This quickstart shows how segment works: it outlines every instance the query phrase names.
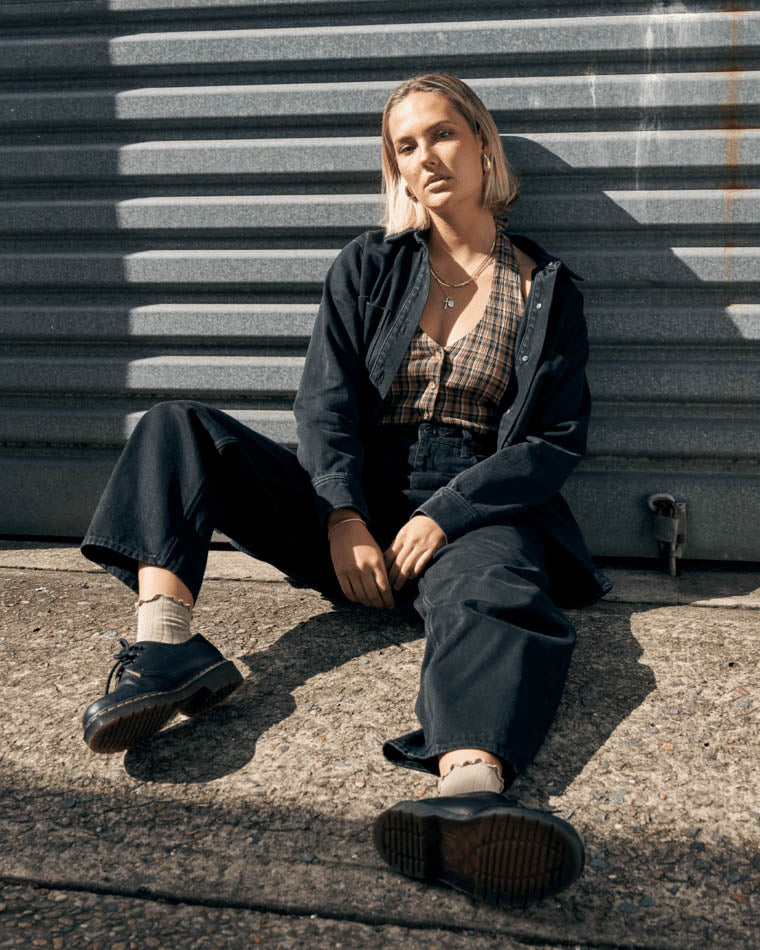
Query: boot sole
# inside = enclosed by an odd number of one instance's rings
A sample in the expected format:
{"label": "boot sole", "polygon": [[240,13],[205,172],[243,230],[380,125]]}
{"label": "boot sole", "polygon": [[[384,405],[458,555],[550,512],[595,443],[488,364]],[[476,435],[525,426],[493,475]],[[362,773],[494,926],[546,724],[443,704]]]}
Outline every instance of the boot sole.
{"label": "boot sole", "polygon": [[202,672],[178,689],[162,692],[154,692],[125,702],[95,715],[84,727],[84,739],[93,752],[109,754],[123,751],[139,744],[161,729],[178,711],[193,717],[223,701],[242,684],[243,677],[231,661],[225,660]]}
{"label": "boot sole", "polygon": [[581,875],[584,863],[584,849],[581,839],[570,825],[543,812],[506,806],[483,810],[473,817],[457,817],[430,813],[430,805],[406,801],[378,816],[373,827],[374,843],[381,856],[394,871],[417,880],[447,885],[476,899],[500,906],[522,907],[565,889]]}

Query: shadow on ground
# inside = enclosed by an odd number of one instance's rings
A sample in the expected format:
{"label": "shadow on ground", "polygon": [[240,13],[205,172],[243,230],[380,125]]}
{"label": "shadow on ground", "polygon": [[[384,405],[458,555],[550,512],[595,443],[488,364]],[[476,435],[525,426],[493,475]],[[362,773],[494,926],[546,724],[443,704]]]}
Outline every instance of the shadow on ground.
{"label": "shadow on ground", "polygon": [[727,878],[742,879],[739,863],[758,859],[747,845],[746,854],[735,854],[720,845],[668,833],[647,836],[645,853],[633,853],[629,841],[607,832],[585,836],[590,860],[584,875],[571,891],[524,910],[491,908],[449,891],[401,879],[383,867],[372,847],[370,822],[323,815],[310,809],[284,808],[260,801],[228,807],[211,801],[192,803],[151,799],[145,786],[133,790],[93,791],[78,795],[7,785],[2,790],[2,822],[7,832],[0,845],[0,874],[5,883],[33,881],[39,886],[214,907],[268,909],[288,914],[417,927],[465,928],[474,933],[503,933],[533,941],[563,934],[563,940],[629,946],[644,940],[657,948],[709,946],[749,947],[740,904],[713,922],[704,917],[703,896]]}
{"label": "shadow on ground", "polygon": [[[423,636],[422,625],[411,612],[375,611],[348,607],[317,615],[292,627],[266,649],[240,657],[252,672],[230,702],[196,720],[179,723],[126,754],[124,764],[129,775],[144,782],[180,783],[208,782],[241,769],[253,759],[259,737],[296,712],[293,691],[324,671],[336,669],[359,657],[395,645],[417,641]],[[648,695],[655,683],[651,669],[641,663],[642,649],[631,631],[630,617],[611,610],[600,615],[572,612],[579,636],[567,688],[557,719],[540,754],[540,761],[551,761],[551,769],[530,770],[513,786],[516,796],[528,795],[538,808],[546,805],[549,795],[562,794],[613,732]]]}

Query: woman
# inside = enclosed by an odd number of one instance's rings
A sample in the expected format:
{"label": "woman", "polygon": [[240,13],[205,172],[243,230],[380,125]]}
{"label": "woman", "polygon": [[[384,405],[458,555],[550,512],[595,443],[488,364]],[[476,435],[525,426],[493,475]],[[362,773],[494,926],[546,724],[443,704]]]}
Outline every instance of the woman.
{"label": "woman", "polygon": [[527,238],[507,234],[499,221],[518,196],[516,177],[506,162],[493,119],[470,88],[450,75],[431,74],[401,83],[385,106],[382,131],[386,229],[367,232],[345,247],[329,271],[296,402],[299,445],[297,456],[214,409],[190,402],[164,403],[147,412],[125,448],[81,549],[139,592],[137,643],[118,654],[117,688],[92,704],[84,714],[85,739],[95,751],[114,752],[148,738],[178,710],[191,716],[221,700],[240,684],[240,674],[202,636],[190,636],[190,612],[201,585],[211,531],[217,527],[243,549],[332,597],[377,608],[410,602],[425,622],[426,645],[416,710],[422,728],[384,744],[384,754],[394,763],[440,775],[438,799],[400,803],[377,818],[374,843],[396,870],[499,902],[525,902],[566,887],[582,871],[583,844],[570,826],[546,814],[510,807],[501,793],[532,759],[556,713],[574,643],[574,630],[554,601],[592,602],[610,586],[591,564],[579,530],[558,490],[584,452],[590,401],[584,371],[588,351],[581,298],[566,267]]}

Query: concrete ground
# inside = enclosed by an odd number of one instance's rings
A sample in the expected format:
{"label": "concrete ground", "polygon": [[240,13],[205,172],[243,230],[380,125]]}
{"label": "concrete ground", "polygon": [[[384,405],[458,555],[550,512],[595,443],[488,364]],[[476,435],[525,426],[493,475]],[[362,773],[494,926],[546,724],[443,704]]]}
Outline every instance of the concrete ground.
{"label": "concrete ground", "polygon": [[421,627],[390,611],[334,607],[312,591],[293,589],[274,571],[231,551],[214,551],[194,624],[236,662],[247,679],[227,703],[192,721],[176,720],[144,746],[116,756],[93,756],[80,738],[83,707],[101,694],[120,636],[134,634],[133,595],[67,546],[5,542],[0,545],[0,690],[3,724],[0,746],[0,947],[82,947],[133,950],[144,947],[487,948],[747,948],[760,946],[760,793],[757,780],[760,619],[760,573],[689,570],[677,582],[654,571],[610,570],[617,589],[593,608],[570,612],[580,637],[559,716],[535,762],[511,790],[521,805],[549,809],[574,823],[586,842],[587,868],[574,888],[525,910],[505,911],[474,903],[460,894],[403,880],[384,865],[371,846],[370,824],[379,812],[400,799],[433,795],[435,779],[384,762],[381,741],[415,726],[413,707],[423,646]]}

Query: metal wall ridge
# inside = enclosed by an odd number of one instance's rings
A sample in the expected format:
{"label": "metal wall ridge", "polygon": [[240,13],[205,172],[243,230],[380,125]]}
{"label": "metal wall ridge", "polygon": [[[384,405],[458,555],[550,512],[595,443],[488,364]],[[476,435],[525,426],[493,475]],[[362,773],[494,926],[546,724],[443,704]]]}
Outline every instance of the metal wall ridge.
{"label": "metal wall ridge", "polygon": [[[120,446],[131,433],[145,410],[126,412],[124,406],[114,406],[107,409],[68,407],[62,408],[24,408],[12,409],[0,416],[0,441],[8,444],[62,446],[72,445],[93,446]],[[296,440],[295,423],[292,410],[258,409],[238,409],[229,413],[235,418],[276,441],[294,444]]]}
{"label": "metal wall ridge", "polygon": [[41,393],[144,393],[153,394],[242,393],[253,389],[264,395],[285,395],[291,398],[297,387],[304,356],[219,356],[205,354],[201,356],[150,356],[133,359],[123,356],[100,357],[96,356],[64,357],[0,358],[0,392]]}
{"label": "metal wall ridge", "polygon": [[[83,303],[54,305],[41,300],[34,303],[0,304],[0,337],[7,345],[15,341],[83,341],[118,342],[183,340],[187,343],[221,341],[304,340],[310,335],[317,312],[317,303],[213,303],[101,304]],[[760,304],[732,305],[695,303],[689,307],[668,306],[667,312],[658,312],[651,301],[642,300],[635,306],[618,302],[607,306],[593,300],[586,306],[590,337],[600,353],[600,347],[664,345],[670,354],[672,345],[741,346],[749,353],[760,344]]]}
{"label": "metal wall ridge", "polygon": [[[310,284],[320,286],[338,249],[309,249],[261,250],[208,248],[191,250],[173,249],[125,252],[34,252],[0,253],[0,287],[62,287],[164,285],[195,287]],[[760,247],[666,247],[588,248],[556,241],[551,250],[585,278],[587,285],[608,286],[633,285],[671,287],[743,284],[760,285]]]}
{"label": "metal wall ridge", "polygon": [[[0,304],[0,340],[58,340],[127,341],[136,337],[148,341],[180,337],[189,342],[196,341],[246,339],[303,339],[310,335],[317,312],[317,303],[193,303],[53,304],[40,300],[34,303]],[[760,343],[760,304],[713,304],[697,303],[687,308],[670,302],[657,311],[653,302],[661,293],[653,291],[652,302],[640,297],[634,306],[621,300],[602,301],[600,291],[587,300],[586,311],[590,337],[598,347],[636,344],[639,348],[649,345],[700,344],[751,347]]]}
{"label": "metal wall ridge", "polygon": [[[620,420],[617,415],[606,416],[597,409],[589,450],[595,456],[630,458],[632,454],[667,459],[700,458],[703,462],[720,464],[725,459],[756,460],[760,450],[760,416],[745,420],[715,419],[653,419],[647,415]],[[0,440],[6,443],[58,446],[75,445],[119,446],[131,433],[145,410],[125,413],[123,406],[84,409],[73,407],[11,408],[0,417]],[[255,409],[234,409],[229,414],[267,436],[289,444],[297,442],[295,420],[291,410]]]}
{"label": "metal wall ridge", "polygon": [[[129,22],[138,13],[140,26],[153,20],[186,23],[214,16],[236,19],[242,17],[258,20],[268,17],[295,18],[331,15],[357,18],[374,14],[385,15],[409,10],[404,0],[256,0],[255,4],[248,0],[108,0],[106,5],[100,0],[25,0],[21,3],[11,0],[0,7],[0,23],[38,25],[48,23],[53,26],[68,22],[113,23]],[[557,15],[558,5],[551,0],[512,0],[509,12],[519,15],[540,15],[548,17]],[[463,10],[460,0],[428,0],[424,8],[433,16],[444,14],[462,16],[472,15],[470,9]],[[585,14],[605,15],[597,0],[564,0],[561,11]],[[632,12],[651,13],[652,4],[643,0],[618,0],[614,9],[624,8]],[[683,12],[682,0],[662,0],[658,5],[662,13],[671,8],[676,15]],[[695,11],[712,12],[716,7],[714,0],[692,0],[690,6]],[[480,11],[496,10],[503,14],[503,0],[481,0],[479,7]],[[415,16],[421,15],[426,11],[417,9]],[[735,5],[724,4],[730,9]]]}
{"label": "metal wall ridge", "polygon": [[[33,394],[82,392],[165,393],[210,392],[216,394],[242,393],[249,389],[263,393],[293,396],[300,380],[303,356],[232,355],[207,352],[200,355],[139,355],[83,353],[71,356],[63,352],[57,356],[13,355],[0,357],[0,392]],[[675,367],[665,360],[627,359],[607,360],[596,357],[590,364],[589,377],[595,397],[609,404],[616,402],[664,402],[673,403],[708,402],[714,405],[736,403],[760,405],[760,389],[757,385],[760,359],[736,360],[717,352],[711,360],[706,352],[701,360],[683,358]],[[645,401],[639,397],[644,386],[648,395]]]}
{"label": "metal wall ridge", "polygon": [[[143,231],[156,233],[200,231],[207,235],[215,232],[294,231],[301,228],[321,232],[357,232],[377,226],[382,214],[382,201],[377,194],[340,194],[336,195],[180,196],[150,197],[119,200],[107,199],[7,200],[3,207],[5,234],[70,234]],[[532,222],[534,230],[576,231],[583,222],[587,228],[603,228],[609,231],[631,231],[640,228],[711,228],[730,233],[735,240],[744,231],[748,240],[757,239],[757,222],[760,215],[760,188],[734,189],[693,189],[611,190],[594,195],[572,194],[538,195],[522,199],[516,219]]]}
{"label": "metal wall ridge", "polygon": [[[396,83],[391,82],[339,82],[272,85],[239,83],[204,86],[163,86],[159,88],[37,89],[30,92],[0,92],[0,121],[12,129],[28,126],[52,129],[64,126],[165,122],[176,124],[250,119],[300,123],[307,120],[324,124],[354,121],[377,127],[385,101]],[[568,113],[578,122],[588,121],[589,115],[619,121],[629,113],[638,121],[643,110],[662,119],[702,114],[717,120],[728,112],[734,118],[760,114],[760,70],[708,74],[697,72],[621,75],[597,74],[480,79],[469,80],[493,115],[514,122],[518,117],[528,122],[549,118],[556,121]]]}
{"label": "metal wall ridge", "polygon": [[436,23],[390,23],[350,26],[145,33],[134,36],[90,36],[28,37],[0,40],[0,75],[17,77],[55,72],[70,76],[83,69],[90,75],[137,68],[167,69],[178,66],[232,66],[243,64],[275,72],[288,65],[301,69],[317,63],[361,67],[368,61],[393,63],[420,59],[421,49],[427,62],[439,59],[446,62],[467,56],[529,59],[576,60],[597,54],[613,54],[650,61],[660,50],[704,57],[730,49],[735,59],[760,46],[760,12],[698,13],[552,18],[514,21],[509,19]]}
{"label": "metal wall ridge", "polygon": [[[379,190],[380,139],[371,135],[309,138],[258,139],[252,138],[138,142],[133,144],[118,143],[43,145],[0,145],[0,182],[38,181],[45,178],[58,181],[122,181],[128,178],[168,179],[213,177],[257,176],[285,183],[289,177],[307,179],[316,175],[338,175],[347,180],[352,174],[368,176]],[[760,129],[687,131],[643,130],[540,133],[501,136],[507,155],[520,170],[525,169],[524,177],[594,175],[602,179],[621,172],[632,174],[634,185],[640,187],[647,174],[679,172],[673,186],[687,174],[717,173],[723,186],[734,188],[752,184],[760,166]]]}
{"label": "metal wall ridge", "polygon": [[124,342],[133,341],[137,338],[149,341],[165,341],[181,339],[187,343],[220,340],[228,341],[297,340],[302,342],[310,336],[317,310],[317,304],[229,303],[126,305],[61,304],[33,303],[13,305],[0,303],[0,339],[9,342],[26,340]]}
{"label": "metal wall ridge", "polygon": [[668,346],[668,353],[672,354],[672,347],[701,342],[711,347],[738,344],[752,352],[754,345],[760,345],[760,304],[736,305],[723,305],[718,303],[708,306],[695,299],[693,307],[666,306],[658,310],[654,303],[641,302],[638,306],[627,306],[619,301],[614,305],[602,306],[600,302],[593,302],[586,308],[590,338],[598,345],[631,345],[664,344]]}

